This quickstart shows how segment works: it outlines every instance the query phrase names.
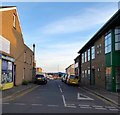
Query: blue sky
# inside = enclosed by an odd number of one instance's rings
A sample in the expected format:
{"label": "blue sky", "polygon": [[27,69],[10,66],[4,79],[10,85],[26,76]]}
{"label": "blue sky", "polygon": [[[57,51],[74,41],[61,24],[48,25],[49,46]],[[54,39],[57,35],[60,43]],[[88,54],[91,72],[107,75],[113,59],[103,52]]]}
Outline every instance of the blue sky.
{"label": "blue sky", "polygon": [[38,67],[42,67],[44,72],[56,72],[60,71],[64,72],[66,67],[73,63],[75,58],[78,54],[77,52],[81,49],[92,36],[104,25],[107,20],[109,20],[112,15],[117,11],[118,7],[118,6],[117,2],[77,2],[79,3],[73,2],[62,2],[58,3],[50,2],[49,3],[45,2],[27,2],[21,3],[23,2],[18,2],[4,3],[3,1],[2,5],[13,5],[17,6],[17,8],[19,16],[25,43],[31,48],[32,48],[32,44],[35,43],[36,45],[36,59],[37,65]]}

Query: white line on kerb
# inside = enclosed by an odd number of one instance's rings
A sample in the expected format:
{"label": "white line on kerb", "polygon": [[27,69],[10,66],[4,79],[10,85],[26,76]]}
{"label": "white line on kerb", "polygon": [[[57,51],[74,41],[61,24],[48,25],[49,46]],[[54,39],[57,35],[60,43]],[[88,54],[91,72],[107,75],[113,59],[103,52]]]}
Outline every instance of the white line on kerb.
{"label": "white line on kerb", "polygon": [[64,95],[62,95],[63,102],[65,107],[66,107],[66,104]]}

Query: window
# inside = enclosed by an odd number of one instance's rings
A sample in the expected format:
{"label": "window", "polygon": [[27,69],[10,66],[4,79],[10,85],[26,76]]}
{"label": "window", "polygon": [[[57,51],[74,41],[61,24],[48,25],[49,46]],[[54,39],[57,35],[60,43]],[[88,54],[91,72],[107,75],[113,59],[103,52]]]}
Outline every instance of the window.
{"label": "window", "polygon": [[17,15],[13,14],[13,27],[16,28],[16,16]]}
{"label": "window", "polygon": [[111,33],[108,33],[105,37],[105,54],[111,52]]}
{"label": "window", "polygon": [[95,57],[95,46],[93,46],[92,49],[92,59],[96,58]]}
{"label": "window", "polygon": [[90,79],[90,70],[88,70],[88,79]]}
{"label": "window", "polygon": [[82,55],[82,63],[84,63],[84,52]]}
{"label": "window", "polygon": [[84,71],[82,71],[82,78],[84,78]]}
{"label": "window", "polygon": [[88,49],[88,61],[90,61],[90,49]]}
{"label": "window", "polygon": [[12,62],[6,61],[7,60],[2,60],[2,84],[13,82],[13,78],[12,67],[13,66]]}
{"label": "window", "polygon": [[116,80],[116,90],[120,90],[120,67],[117,67],[115,68],[116,72],[116,78],[115,76]]}
{"label": "window", "polygon": [[87,62],[87,52],[85,52],[85,62]]}
{"label": "window", "polygon": [[120,50],[120,26],[118,27],[116,27],[115,30],[115,50]]}
{"label": "window", "polygon": [[24,63],[26,63],[26,51],[24,54]]}
{"label": "window", "polygon": [[87,77],[87,70],[85,70],[85,77]]}

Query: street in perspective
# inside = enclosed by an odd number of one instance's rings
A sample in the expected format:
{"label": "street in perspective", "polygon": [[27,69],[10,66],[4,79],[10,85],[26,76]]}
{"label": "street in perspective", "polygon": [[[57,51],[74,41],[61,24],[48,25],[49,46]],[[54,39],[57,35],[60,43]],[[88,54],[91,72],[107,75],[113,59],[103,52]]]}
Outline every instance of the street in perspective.
{"label": "street in perspective", "polygon": [[2,97],[0,99],[1,114],[16,114],[20,113],[23,114],[47,113],[76,114],[98,114],[120,115],[120,60],[120,1],[116,2],[46,2],[2,2],[0,9],[0,26],[1,24],[0,33],[0,90],[2,93]]}

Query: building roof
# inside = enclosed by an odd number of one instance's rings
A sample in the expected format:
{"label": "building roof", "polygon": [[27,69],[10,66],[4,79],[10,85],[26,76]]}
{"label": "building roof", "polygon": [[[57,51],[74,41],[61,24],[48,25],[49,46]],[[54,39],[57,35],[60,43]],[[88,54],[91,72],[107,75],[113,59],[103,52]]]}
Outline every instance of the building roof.
{"label": "building roof", "polygon": [[104,34],[108,31],[109,31],[109,29],[119,24],[120,26],[120,9],[109,19],[97,33],[87,42],[81,50],[80,49],[78,53],[82,53],[88,48],[93,45],[94,45],[94,42],[98,39]]}
{"label": "building roof", "polygon": [[17,9],[16,6],[0,6],[0,11],[5,11]]}
{"label": "building roof", "polygon": [[80,55],[79,55],[74,59],[75,62],[78,58],[79,60]]}
{"label": "building roof", "polygon": [[17,6],[0,6],[0,8],[12,8]]}
{"label": "building roof", "polygon": [[72,64],[70,65],[66,68],[64,69],[66,70],[75,64]]}

